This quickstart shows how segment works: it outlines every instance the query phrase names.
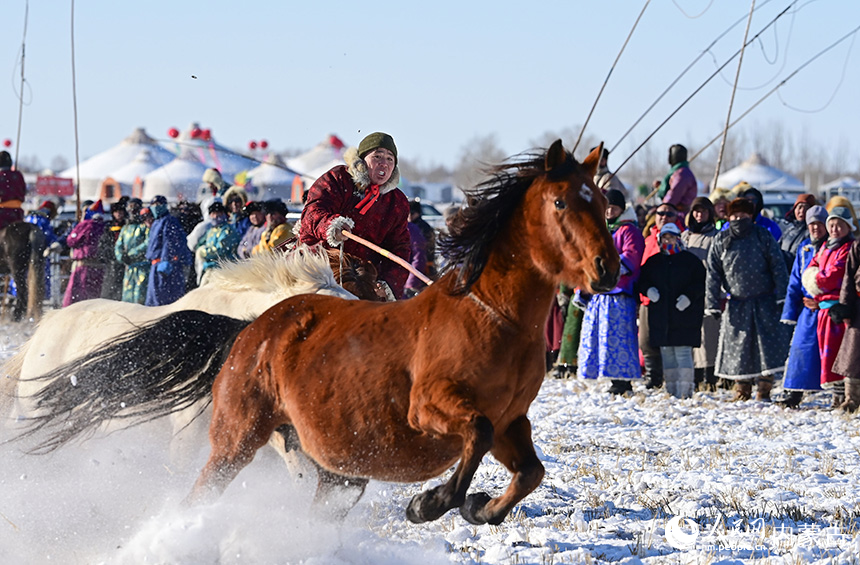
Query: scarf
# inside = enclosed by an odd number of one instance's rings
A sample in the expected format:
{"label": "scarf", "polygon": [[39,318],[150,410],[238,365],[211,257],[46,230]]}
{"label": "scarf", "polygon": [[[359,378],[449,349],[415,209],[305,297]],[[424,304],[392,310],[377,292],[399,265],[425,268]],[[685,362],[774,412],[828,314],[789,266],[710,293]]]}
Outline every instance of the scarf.
{"label": "scarf", "polygon": [[606,222],[607,227],[611,233],[615,232],[621,224],[620,217],[620,215],[611,219],[607,219]]}
{"label": "scarf", "polygon": [[741,239],[750,233],[753,226],[753,222],[751,218],[744,218],[737,220],[729,221],[729,231],[733,239]]}
{"label": "scarf", "polygon": [[844,237],[839,239],[829,238],[827,239],[826,248],[831,251],[837,249],[847,242],[853,240],[853,235],[849,234]]}
{"label": "scarf", "polygon": [[675,164],[669,171],[665,176],[661,182],[660,186],[658,190],[658,196],[661,200],[665,196],[669,189],[669,182],[672,175],[679,169],[684,167],[688,167],[688,161],[685,160]]}
{"label": "scarf", "polygon": [[714,219],[710,218],[704,222],[697,222],[691,213],[688,218],[688,229],[693,233],[699,234],[708,231],[708,228],[715,225]]}
{"label": "scarf", "polygon": [[660,246],[661,252],[666,255],[673,255],[681,252],[684,248],[680,241],[674,244],[667,244],[661,243]]}
{"label": "scarf", "polygon": [[364,197],[355,207],[361,215],[365,215],[370,208],[377,200],[380,194],[380,186],[372,183],[366,191]]}

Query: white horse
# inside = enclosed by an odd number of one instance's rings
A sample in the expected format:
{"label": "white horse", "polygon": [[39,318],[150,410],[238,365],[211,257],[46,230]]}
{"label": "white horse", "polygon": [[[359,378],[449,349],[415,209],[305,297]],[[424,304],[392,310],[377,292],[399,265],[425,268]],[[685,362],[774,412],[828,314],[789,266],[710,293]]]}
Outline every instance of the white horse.
{"label": "white horse", "polygon": [[[191,291],[172,304],[155,307],[103,299],[86,300],[47,314],[42,320],[33,335],[0,370],[0,421],[13,421],[31,414],[33,408],[30,399],[49,383],[34,379],[107,344],[127,331],[181,310],[197,310],[251,321],[273,305],[291,296],[309,293],[325,294],[351,299],[357,298],[338,284],[331,266],[329,253],[325,249],[301,246],[289,254],[269,253],[254,256],[247,260],[225,264],[211,274],[206,285]],[[186,427],[197,410],[190,409],[173,416],[174,438],[171,451],[180,458],[187,454],[187,448],[176,443],[199,445],[201,425]],[[200,417],[201,424],[209,419]]]}

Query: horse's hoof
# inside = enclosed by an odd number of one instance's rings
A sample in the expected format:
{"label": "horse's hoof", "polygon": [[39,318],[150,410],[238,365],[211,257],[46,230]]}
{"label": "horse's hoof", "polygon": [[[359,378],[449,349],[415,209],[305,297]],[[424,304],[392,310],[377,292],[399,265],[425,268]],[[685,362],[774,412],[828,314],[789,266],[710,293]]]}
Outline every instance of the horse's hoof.
{"label": "horse's hoof", "polygon": [[467,495],[465,502],[460,507],[460,513],[462,517],[470,523],[476,525],[481,525],[486,523],[488,519],[478,516],[478,513],[482,511],[491,499],[489,495],[483,492]]}
{"label": "horse's hoof", "polygon": [[406,510],[406,515],[408,520],[414,523],[422,523],[438,519],[448,510],[440,501],[438,496],[440,487],[439,487],[420,493],[412,498]]}

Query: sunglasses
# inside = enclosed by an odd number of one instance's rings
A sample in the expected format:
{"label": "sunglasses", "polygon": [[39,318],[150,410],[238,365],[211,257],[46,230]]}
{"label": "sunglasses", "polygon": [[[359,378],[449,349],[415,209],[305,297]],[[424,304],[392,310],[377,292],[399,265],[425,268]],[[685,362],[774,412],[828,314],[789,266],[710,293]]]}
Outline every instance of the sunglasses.
{"label": "sunglasses", "polygon": [[669,217],[674,217],[677,215],[676,212],[672,211],[657,211],[656,214],[660,216]]}

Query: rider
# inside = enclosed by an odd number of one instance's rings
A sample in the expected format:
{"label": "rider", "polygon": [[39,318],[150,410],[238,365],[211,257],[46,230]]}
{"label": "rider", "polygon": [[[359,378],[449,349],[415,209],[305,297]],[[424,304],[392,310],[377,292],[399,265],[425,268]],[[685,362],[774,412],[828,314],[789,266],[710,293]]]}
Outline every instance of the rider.
{"label": "rider", "polygon": [[12,157],[7,151],[0,151],[0,229],[4,228],[10,224],[24,220],[24,213],[21,206],[26,196],[26,184],[23,176],[20,171],[12,169]]}
{"label": "rider", "polygon": [[409,207],[408,199],[397,187],[400,177],[397,161],[397,150],[393,138],[386,133],[376,132],[364,138],[357,149],[351,148],[344,153],[345,164],[334,167],[317,180],[310,189],[299,227],[299,238],[302,243],[310,245],[320,243],[330,248],[342,246],[343,251],[369,261],[376,267],[380,278],[387,283],[396,297],[402,296],[408,272],[400,266],[355,241],[347,240],[342,231],[347,230],[375,244],[408,261],[410,253],[410,238],[407,226]]}

